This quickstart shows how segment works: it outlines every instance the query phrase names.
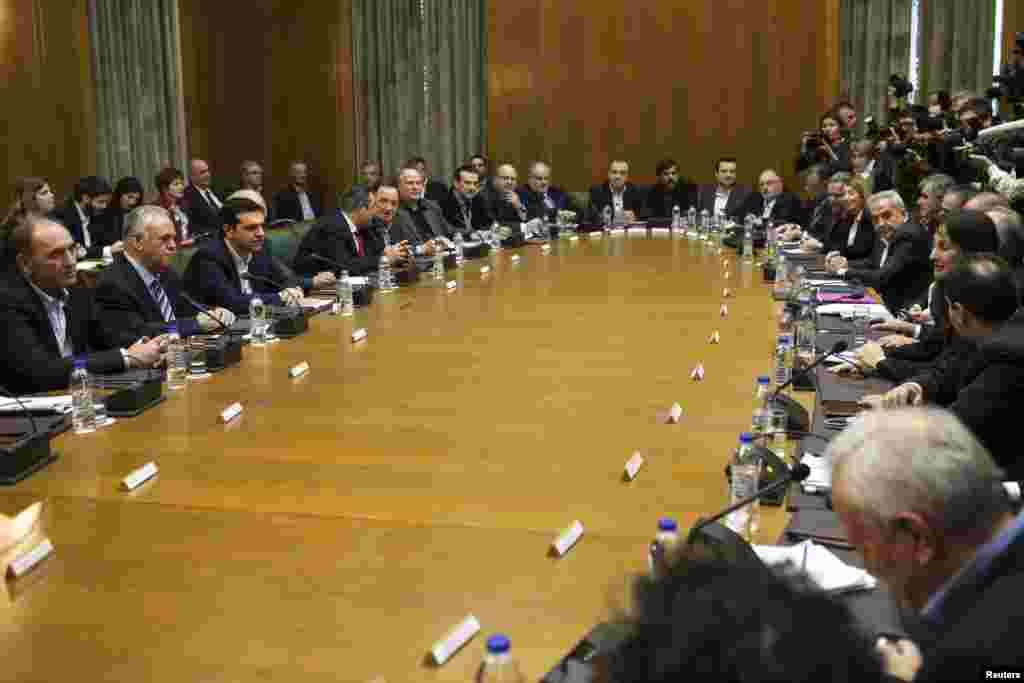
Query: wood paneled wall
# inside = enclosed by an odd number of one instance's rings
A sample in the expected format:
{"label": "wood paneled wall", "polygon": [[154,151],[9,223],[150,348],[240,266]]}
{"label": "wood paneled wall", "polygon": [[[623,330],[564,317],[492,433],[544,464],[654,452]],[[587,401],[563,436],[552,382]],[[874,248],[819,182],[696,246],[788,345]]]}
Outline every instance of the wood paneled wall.
{"label": "wood paneled wall", "polygon": [[3,111],[0,118],[0,218],[5,215],[13,199],[13,183],[18,176],[35,175],[48,178],[59,200],[70,193],[76,180],[95,171],[96,153],[95,91],[93,86],[86,0],[0,0],[0,81],[3,85]]}
{"label": "wood paneled wall", "polygon": [[520,0],[514,3],[490,3],[490,99],[489,144],[492,158],[517,163],[523,178],[527,162],[535,158],[551,160],[555,183],[580,190],[605,178],[610,159],[629,159],[634,181],[653,182],[656,161],[666,156],[679,160],[682,173],[704,183],[713,180],[714,160],[720,155],[739,156],[741,182],[752,182],[760,170],[771,165],[790,178],[801,131],[815,127],[819,116],[838,94],[838,0],[795,2],[788,0],[689,0],[685,2],[624,2],[607,0]]}
{"label": "wood paneled wall", "polygon": [[264,193],[268,198],[287,183],[288,163],[297,158],[308,162],[314,187],[324,193],[325,203],[334,207],[337,194],[354,181],[355,153],[352,96],[351,9],[350,1],[296,3],[291,0],[252,0],[241,10],[235,4],[198,0],[180,0],[185,108],[190,155],[208,159],[214,171],[216,186],[238,183],[240,162],[250,158],[261,162],[264,168]]}

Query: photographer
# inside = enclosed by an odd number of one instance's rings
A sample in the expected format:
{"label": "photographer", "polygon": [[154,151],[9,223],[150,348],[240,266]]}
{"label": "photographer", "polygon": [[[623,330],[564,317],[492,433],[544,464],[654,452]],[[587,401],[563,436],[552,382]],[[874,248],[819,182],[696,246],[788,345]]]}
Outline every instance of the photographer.
{"label": "photographer", "polygon": [[802,138],[800,152],[796,162],[796,169],[798,173],[803,171],[813,164],[820,163],[827,166],[829,175],[836,172],[850,170],[850,152],[848,143],[843,139],[841,127],[836,115],[831,112],[827,112],[820,117],[818,131],[805,132]]}
{"label": "photographer", "polygon": [[875,144],[871,139],[863,138],[851,143],[851,163],[853,175],[863,177],[867,184],[869,193],[880,192],[893,189],[894,164],[890,154],[879,154]]}

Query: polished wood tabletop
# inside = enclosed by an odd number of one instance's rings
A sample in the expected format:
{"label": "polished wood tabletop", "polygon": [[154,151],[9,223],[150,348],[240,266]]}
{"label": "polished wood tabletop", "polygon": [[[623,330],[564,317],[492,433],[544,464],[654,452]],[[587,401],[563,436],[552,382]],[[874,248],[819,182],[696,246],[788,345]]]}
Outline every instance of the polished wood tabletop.
{"label": "polished wood tabletop", "polygon": [[[431,279],[376,299],[352,318],[318,315],[301,338],[245,350],[243,364],[169,394],[165,404],[89,435],[64,434],[53,441],[60,460],[0,495],[0,512],[11,514],[40,499],[45,503],[41,521],[30,538],[1,557],[5,565],[45,536],[53,541],[55,553],[23,579],[8,580],[0,609],[0,680],[21,681],[418,681],[471,681],[488,633],[506,632],[529,680],[538,680],[589,628],[621,606],[629,574],[646,569],[646,553],[659,516],[676,516],[683,528],[726,504],[725,466],[740,431],[749,428],[756,377],[771,366],[774,303],[758,269],[695,240],[646,234],[555,242],[549,254],[533,246],[474,261],[447,275],[459,283],[453,292]],[[442,668],[424,661],[432,644],[469,613],[481,620],[483,632]],[[586,528],[580,542],[562,559],[548,554],[555,536],[576,519]],[[160,474],[132,493],[119,489],[121,478],[150,460]],[[781,508],[763,508],[760,542],[776,540],[785,521]],[[623,480],[623,465],[636,450],[647,460],[634,482]],[[244,405],[243,416],[224,426],[218,414],[236,400]],[[684,410],[678,425],[657,418],[676,401]],[[287,369],[308,361],[310,373],[292,380]],[[702,383],[689,378],[697,362],[706,368]],[[351,332],[365,327],[368,339],[353,345]]]}

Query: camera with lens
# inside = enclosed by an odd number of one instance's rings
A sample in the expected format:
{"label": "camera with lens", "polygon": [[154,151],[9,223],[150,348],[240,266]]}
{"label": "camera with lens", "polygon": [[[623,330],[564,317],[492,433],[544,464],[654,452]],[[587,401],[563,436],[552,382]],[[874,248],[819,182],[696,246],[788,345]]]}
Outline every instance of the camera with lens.
{"label": "camera with lens", "polygon": [[909,95],[914,89],[912,84],[906,79],[896,74],[892,74],[889,79],[889,83],[892,96],[898,99],[902,99]]}

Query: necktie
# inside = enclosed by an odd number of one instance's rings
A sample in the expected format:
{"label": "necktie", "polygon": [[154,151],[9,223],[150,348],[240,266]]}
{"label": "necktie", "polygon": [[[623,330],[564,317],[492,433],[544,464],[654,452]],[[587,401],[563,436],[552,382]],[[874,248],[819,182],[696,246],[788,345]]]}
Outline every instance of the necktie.
{"label": "necktie", "polygon": [[358,229],[354,229],[352,234],[356,245],[357,255],[362,256],[363,254],[363,241]]}
{"label": "necktie", "polygon": [[204,194],[207,202],[212,208],[216,209],[220,209],[220,203],[213,194],[211,190],[206,190]]}
{"label": "necktie", "polygon": [[154,279],[151,284],[151,291],[154,299],[160,309],[165,322],[173,322],[175,318],[174,312],[164,289],[158,279]]}
{"label": "necktie", "polygon": [[880,270],[884,266],[887,259],[889,245],[885,244],[883,251],[880,258],[879,266]]}

